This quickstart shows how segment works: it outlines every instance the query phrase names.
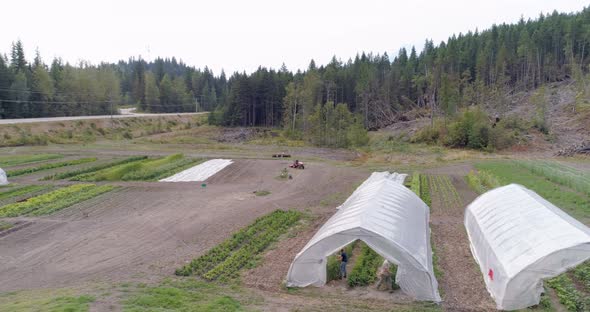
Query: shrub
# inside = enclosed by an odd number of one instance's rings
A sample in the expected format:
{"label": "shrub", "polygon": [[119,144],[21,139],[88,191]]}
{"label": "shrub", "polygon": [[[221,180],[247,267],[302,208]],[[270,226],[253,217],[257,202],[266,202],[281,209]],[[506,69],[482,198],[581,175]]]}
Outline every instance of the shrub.
{"label": "shrub", "polygon": [[440,144],[457,148],[468,148],[484,150],[502,149],[510,146],[514,144],[518,136],[518,132],[523,128],[524,122],[516,117],[511,116],[505,121],[494,123],[490,117],[483,111],[476,107],[465,109],[447,124],[440,119],[435,120],[434,124],[420,129],[412,138],[412,142],[418,142],[430,144]]}

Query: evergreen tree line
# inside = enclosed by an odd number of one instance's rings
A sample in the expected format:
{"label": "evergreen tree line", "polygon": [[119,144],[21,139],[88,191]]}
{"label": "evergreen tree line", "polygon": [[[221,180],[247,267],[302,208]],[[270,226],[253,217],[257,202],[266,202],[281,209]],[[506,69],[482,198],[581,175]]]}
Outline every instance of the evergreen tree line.
{"label": "evergreen tree line", "polygon": [[[460,108],[481,104],[495,105],[500,111],[508,105],[509,96],[516,92],[534,89],[546,83],[581,77],[588,71],[590,60],[590,9],[586,8],[575,14],[554,13],[514,24],[495,25],[488,29],[455,35],[437,45],[428,39],[419,54],[415,48],[401,49],[393,59],[386,54],[360,54],[344,63],[335,57],[327,65],[317,66],[313,60],[305,71],[290,72],[285,66],[277,70],[262,67],[250,74],[236,72],[227,78],[224,72],[217,76],[209,69],[197,69],[174,59],[158,59],[148,62],[140,58],[95,66],[83,63],[74,67],[57,59],[47,67],[38,54],[32,63],[26,62],[20,41],[14,44],[10,56],[0,57],[0,115],[4,118],[110,113],[110,103],[134,104],[143,112],[188,112],[198,110],[214,112],[210,115],[211,123],[230,126],[258,126],[283,127],[296,137],[318,132],[318,122],[330,120],[324,112],[336,112],[353,125],[370,129],[382,127],[394,122],[408,110],[416,108],[431,108],[434,115],[453,116]],[[330,124],[332,130],[338,128],[339,121]],[[331,135],[323,135],[331,140],[337,140]],[[344,107],[350,115],[342,113]]]}

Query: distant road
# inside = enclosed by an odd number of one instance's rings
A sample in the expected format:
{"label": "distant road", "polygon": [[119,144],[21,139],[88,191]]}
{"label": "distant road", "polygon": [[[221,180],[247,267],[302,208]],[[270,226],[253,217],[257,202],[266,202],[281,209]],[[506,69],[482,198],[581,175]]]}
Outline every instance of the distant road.
{"label": "distant road", "polygon": [[171,116],[184,115],[198,115],[205,114],[208,112],[190,113],[157,113],[153,114],[147,113],[133,113],[133,109],[122,109],[120,115],[114,115],[80,116],[57,117],[37,118],[11,119],[0,119],[0,125],[13,124],[33,123],[46,122],[66,121],[79,120],[84,120],[105,119],[114,118],[118,119],[122,118],[143,117]]}

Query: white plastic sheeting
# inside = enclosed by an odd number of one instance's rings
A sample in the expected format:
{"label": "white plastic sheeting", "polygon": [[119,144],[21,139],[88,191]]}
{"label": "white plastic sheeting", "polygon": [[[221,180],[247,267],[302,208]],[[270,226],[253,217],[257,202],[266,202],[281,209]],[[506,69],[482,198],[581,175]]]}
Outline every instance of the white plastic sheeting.
{"label": "white plastic sheeting", "polygon": [[178,173],[174,175],[164,179],[158,180],[161,182],[185,182],[204,181],[234,162],[230,159],[213,159],[200,164]]}
{"label": "white plastic sheeting", "polygon": [[396,172],[392,173],[384,171],[386,172],[373,172],[370,177],[361,184],[345,202],[341,205],[336,208],[340,209],[341,207],[349,205],[348,203],[356,198],[356,193],[363,190],[365,185],[369,184],[375,181],[381,180],[385,178],[398,183],[403,184],[408,174],[401,174]]}
{"label": "white plastic sheeting", "polygon": [[7,177],[7,176],[6,172],[2,169],[0,167],[0,185],[5,185],[9,184]]}
{"label": "white plastic sheeting", "polygon": [[403,291],[416,299],[439,302],[440,298],[437,288],[437,282],[433,272],[429,222],[429,207],[410,190],[398,182],[399,175],[382,172],[375,173],[358,188],[329,220],[324,224],[292,262],[287,278],[287,286],[292,287],[321,286],[326,283],[326,269],[327,257],[343,247],[359,239],[363,241],[376,252],[392,263],[398,265],[396,281]]}
{"label": "white plastic sheeting", "polygon": [[496,302],[498,309],[509,310],[521,309],[539,303],[543,287],[542,279],[558,275],[590,258],[590,229],[532,191],[520,185],[512,184],[489,191],[480,196],[466,208],[465,223],[470,241],[471,250],[484,276],[486,287]]}

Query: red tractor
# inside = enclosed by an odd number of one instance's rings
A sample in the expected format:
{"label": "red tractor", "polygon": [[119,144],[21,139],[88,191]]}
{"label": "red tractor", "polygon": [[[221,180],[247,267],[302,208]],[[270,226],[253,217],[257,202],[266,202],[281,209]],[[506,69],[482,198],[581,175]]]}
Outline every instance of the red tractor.
{"label": "red tractor", "polygon": [[298,169],[305,169],[303,162],[301,162],[297,160],[295,160],[296,161],[292,164],[288,166],[291,168]]}

